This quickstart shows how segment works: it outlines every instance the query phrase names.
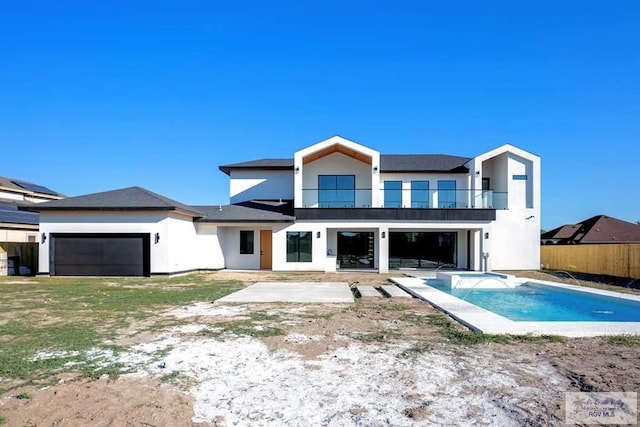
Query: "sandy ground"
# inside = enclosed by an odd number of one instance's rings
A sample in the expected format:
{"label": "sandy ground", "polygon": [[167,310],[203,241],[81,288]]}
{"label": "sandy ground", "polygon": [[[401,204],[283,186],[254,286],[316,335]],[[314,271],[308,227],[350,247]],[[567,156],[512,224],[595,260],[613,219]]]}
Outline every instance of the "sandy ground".
{"label": "sandy ground", "polygon": [[[125,352],[96,351],[92,356],[120,363],[133,373],[114,379],[89,380],[73,374],[73,366],[57,385],[44,388],[25,387],[0,397],[0,414],[6,418],[8,426],[93,426],[97,425],[158,426],[198,425],[229,426],[381,426],[476,425],[525,426],[563,425],[565,391],[638,391],[640,387],[640,347],[612,345],[602,338],[572,339],[557,343],[485,344],[466,346],[449,343],[438,328],[410,320],[437,312],[427,304],[413,299],[370,299],[353,304],[302,305],[298,304],[246,304],[226,305],[199,303],[162,312],[161,317],[175,319],[178,325],[156,333],[135,333],[135,326],[115,343],[127,347]],[[248,324],[255,337],[234,333]],[[265,333],[278,327],[281,334]],[[16,398],[26,392],[30,398]],[[381,280],[376,274],[370,280]]]}

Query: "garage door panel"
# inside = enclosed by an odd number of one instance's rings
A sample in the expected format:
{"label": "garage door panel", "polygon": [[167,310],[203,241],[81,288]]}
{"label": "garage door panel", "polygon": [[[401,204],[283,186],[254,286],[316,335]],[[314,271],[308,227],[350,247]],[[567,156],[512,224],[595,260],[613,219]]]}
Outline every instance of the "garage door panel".
{"label": "garage door panel", "polygon": [[150,239],[148,234],[52,234],[51,239],[51,274],[59,276],[71,275],[84,276],[148,276],[150,272],[149,245]]}

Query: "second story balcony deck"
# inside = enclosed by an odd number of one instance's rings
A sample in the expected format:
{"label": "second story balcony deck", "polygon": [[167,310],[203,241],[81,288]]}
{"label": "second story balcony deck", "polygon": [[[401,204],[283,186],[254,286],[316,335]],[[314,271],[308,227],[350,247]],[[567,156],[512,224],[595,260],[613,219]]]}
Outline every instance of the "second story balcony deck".
{"label": "second story balcony deck", "polygon": [[507,209],[508,193],[489,190],[418,190],[414,189],[410,190],[385,189],[377,190],[379,199],[377,206],[372,203],[374,193],[372,189],[303,189],[303,199],[302,208],[332,208],[355,209],[380,208],[407,209]]}

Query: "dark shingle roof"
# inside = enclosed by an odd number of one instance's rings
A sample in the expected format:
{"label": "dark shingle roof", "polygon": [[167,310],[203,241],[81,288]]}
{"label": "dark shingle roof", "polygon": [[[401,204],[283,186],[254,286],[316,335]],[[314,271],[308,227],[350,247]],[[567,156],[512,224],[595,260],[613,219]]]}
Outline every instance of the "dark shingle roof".
{"label": "dark shingle roof", "polygon": [[44,186],[27,181],[4,177],[0,177],[0,188],[14,192],[25,194],[30,194],[59,197],[63,197],[63,195]]}
{"label": "dark shingle roof", "polygon": [[200,222],[293,222],[295,218],[293,215],[292,201],[262,201],[254,200],[230,205],[196,206],[194,208],[204,213],[204,217],[198,220]]}
{"label": "dark shingle roof", "polygon": [[198,218],[204,215],[196,209],[140,187],[130,187],[127,188],[79,196],[37,204],[21,208],[21,209],[33,211],[64,210],[171,210],[180,211]]}
{"label": "dark shingle roof", "polygon": [[615,218],[603,215],[599,215],[587,219],[577,224],[571,224],[562,226],[542,234],[540,239],[547,240],[557,240],[560,244],[613,243],[640,243],[640,225],[635,224]]}
{"label": "dark shingle roof", "polygon": [[0,200],[0,223],[9,223],[18,224],[35,225],[39,225],[39,215],[34,212],[27,212],[18,210],[18,207],[26,205],[8,201]]}
{"label": "dark shingle roof", "polygon": [[294,164],[294,159],[260,159],[256,160],[232,164],[219,166],[219,169],[226,174],[229,175],[232,169],[248,169],[271,170],[293,170]]}
{"label": "dark shingle roof", "polygon": [[[416,155],[402,154],[380,155],[380,168],[381,172],[432,172],[465,173],[469,170],[463,165],[472,159],[471,158],[438,154],[420,154]],[[233,170],[251,169],[256,170],[293,170],[294,164],[294,159],[261,159],[250,161],[220,166],[219,169],[227,175]]]}
{"label": "dark shingle roof", "polygon": [[380,168],[381,172],[437,172],[464,173],[468,172],[468,168],[463,165],[472,159],[471,158],[438,154],[418,154],[414,155],[404,154],[400,155],[395,154],[391,155],[380,155]]}

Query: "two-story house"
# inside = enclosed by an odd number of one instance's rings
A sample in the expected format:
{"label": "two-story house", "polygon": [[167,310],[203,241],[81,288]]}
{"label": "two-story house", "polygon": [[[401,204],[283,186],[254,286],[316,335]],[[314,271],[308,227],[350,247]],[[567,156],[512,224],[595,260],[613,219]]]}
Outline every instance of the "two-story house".
{"label": "two-story house", "polygon": [[18,274],[22,271],[34,271],[37,264],[38,222],[38,214],[19,210],[19,208],[62,198],[62,195],[46,187],[35,183],[8,177],[0,177],[0,275]]}
{"label": "two-story house", "polygon": [[[282,271],[332,271],[350,269],[367,269],[382,272],[404,268],[437,268],[443,266],[474,270],[539,268],[540,185],[540,158],[508,144],[474,157],[462,157],[438,154],[397,155],[383,153],[341,137],[335,136],[295,152],[293,158],[256,160],[221,166],[220,170],[230,177],[230,205],[187,206],[137,187],[55,201],[40,205],[42,240],[50,242],[41,249],[40,272],[47,274],[171,274],[186,271],[212,269],[270,269]],[[87,259],[87,253],[95,253],[95,258]]]}

